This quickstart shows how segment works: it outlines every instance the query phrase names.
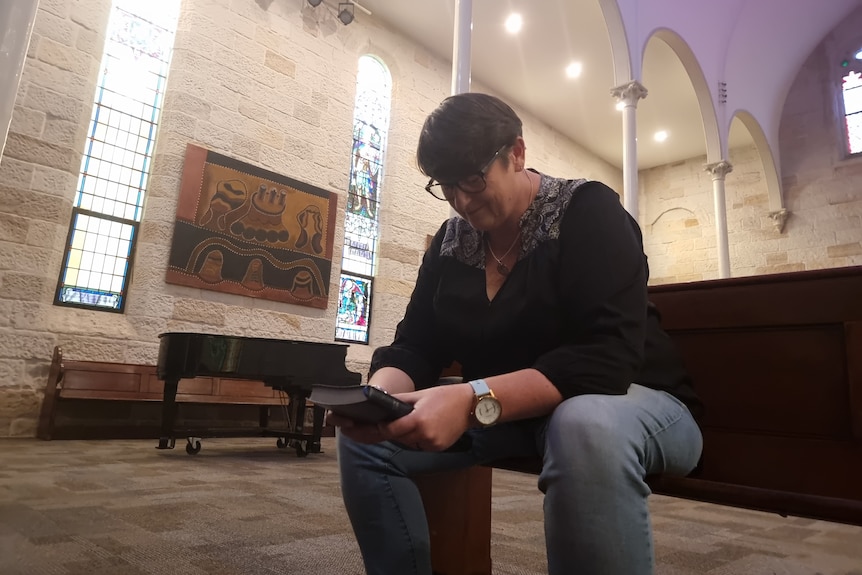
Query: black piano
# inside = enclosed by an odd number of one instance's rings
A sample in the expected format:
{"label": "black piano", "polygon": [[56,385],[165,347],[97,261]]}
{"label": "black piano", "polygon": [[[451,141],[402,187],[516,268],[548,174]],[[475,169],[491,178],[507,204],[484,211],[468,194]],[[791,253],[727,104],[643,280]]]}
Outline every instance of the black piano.
{"label": "black piano", "polygon": [[176,436],[187,437],[186,451],[193,455],[200,450],[200,438],[203,433],[210,437],[233,437],[252,433],[226,429],[215,429],[204,432],[199,429],[175,429],[174,425],[177,411],[176,395],[179,381],[184,378],[205,377],[228,377],[233,379],[256,380],[285,393],[289,399],[287,421],[291,423],[288,428],[274,429],[268,427],[268,407],[261,409],[260,429],[254,431],[253,435],[278,437],[278,448],[293,446],[299,456],[320,452],[324,413],[322,408],[314,407],[312,434],[303,433],[307,398],[313,384],[340,385],[358,385],[361,381],[361,374],[346,370],[345,363],[347,345],[339,344],[177,332],[160,334],[160,346],[156,374],[164,383],[161,430],[158,449],[174,449]]}

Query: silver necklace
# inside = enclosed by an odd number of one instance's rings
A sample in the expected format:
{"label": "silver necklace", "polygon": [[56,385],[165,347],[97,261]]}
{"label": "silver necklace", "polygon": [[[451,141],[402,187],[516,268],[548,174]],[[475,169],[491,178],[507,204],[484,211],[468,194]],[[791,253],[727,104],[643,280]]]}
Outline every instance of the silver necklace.
{"label": "silver necklace", "polygon": [[[497,263],[496,270],[503,276],[507,276],[511,270],[503,261],[509,254],[517,243],[521,236],[522,230],[519,231],[511,245],[501,257],[497,257],[492,248],[487,235],[485,237],[486,242],[489,252]],[[525,175],[527,176],[531,191],[530,202],[528,206],[533,203],[534,196],[532,188],[532,182],[525,170]]]}

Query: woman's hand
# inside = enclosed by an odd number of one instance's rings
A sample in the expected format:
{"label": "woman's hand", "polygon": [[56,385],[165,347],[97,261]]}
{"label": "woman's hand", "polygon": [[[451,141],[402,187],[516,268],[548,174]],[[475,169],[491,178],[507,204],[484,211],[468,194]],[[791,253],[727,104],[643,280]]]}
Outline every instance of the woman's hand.
{"label": "woman's hand", "polygon": [[397,394],[398,398],[414,405],[414,410],[409,414],[394,421],[378,425],[378,431],[384,439],[396,442],[413,449],[431,451],[442,451],[453,445],[470,426],[470,416],[474,395],[472,388],[467,383],[439,386],[414,392]]}
{"label": "woman's hand", "polygon": [[[359,422],[340,416],[328,411],[326,415],[326,423],[339,427],[342,433],[354,441],[362,443],[378,443],[386,439],[382,434],[377,424],[370,424]],[[407,373],[395,367],[383,367],[376,371],[368,383],[392,394],[411,392],[414,388],[413,382]]]}
{"label": "woman's hand", "polygon": [[373,424],[361,423],[327,412],[327,423],[340,427],[341,433],[353,440],[362,443],[375,443],[386,440],[396,442],[410,449],[433,451],[442,451],[454,444],[469,427],[470,422],[469,415],[471,411],[474,394],[472,388],[466,383],[440,386],[413,392],[393,394],[398,398],[414,405],[414,411],[392,422]]}

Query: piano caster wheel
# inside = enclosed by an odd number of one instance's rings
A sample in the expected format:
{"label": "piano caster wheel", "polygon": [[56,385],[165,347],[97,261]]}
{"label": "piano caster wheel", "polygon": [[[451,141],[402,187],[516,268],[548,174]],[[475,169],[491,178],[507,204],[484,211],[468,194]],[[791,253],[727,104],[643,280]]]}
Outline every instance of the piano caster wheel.
{"label": "piano caster wheel", "polygon": [[288,444],[285,438],[283,438],[279,437],[276,444],[278,449],[282,449],[287,448]]}
{"label": "piano caster wheel", "polygon": [[296,441],[295,446],[296,453],[298,457],[302,458],[307,456],[308,452],[304,446],[304,442],[300,441]]}
{"label": "piano caster wheel", "polygon": [[186,452],[190,455],[194,455],[200,452],[201,448],[201,444],[200,440],[194,439],[195,440],[189,439],[186,446]]}

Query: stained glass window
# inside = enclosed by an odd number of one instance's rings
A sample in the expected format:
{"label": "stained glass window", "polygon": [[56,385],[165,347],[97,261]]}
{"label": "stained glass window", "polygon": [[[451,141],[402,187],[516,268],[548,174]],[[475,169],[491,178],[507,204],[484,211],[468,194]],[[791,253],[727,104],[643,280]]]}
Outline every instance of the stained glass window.
{"label": "stained glass window", "polygon": [[342,273],[340,284],[336,339],[346,341],[367,342],[367,334],[371,289],[371,279]]}
{"label": "stained glass window", "polygon": [[862,152],[862,75],[858,72],[852,71],[843,77],[843,84],[842,88],[844,108],[847,144],[849,154],[856,154]]}
{"label": "stained glass window", "polygon": [[386,139],[388,128],[391,93],[391,79],[388,71],[377,58],[366,55],[359,58],[353,126],[353,138],[345,222],[345,236],[342,259],[342,269],[336,327],[336,340],[368,344],[372,286],[378,248],[380,192]]}
{"label": "stained glass window", "polygon": [[125,304],[129,274],[141,216],[179,10],[180,0],[114,0],[110,17],[95,98],[74,202],[69,234],[55,300],[56,304],[122,312]]}

